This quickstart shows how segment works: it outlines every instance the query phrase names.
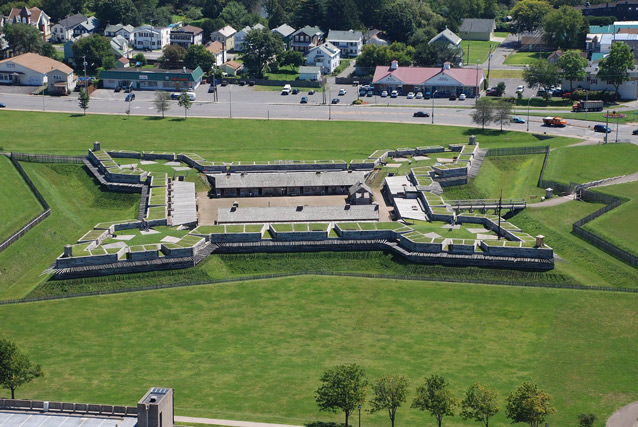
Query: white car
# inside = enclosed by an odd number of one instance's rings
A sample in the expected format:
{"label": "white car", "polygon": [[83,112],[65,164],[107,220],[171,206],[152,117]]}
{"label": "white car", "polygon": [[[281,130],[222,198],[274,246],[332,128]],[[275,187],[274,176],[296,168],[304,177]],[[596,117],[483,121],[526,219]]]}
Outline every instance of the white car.
{"label": "white car", "polygon": [[461,93],[458,97],[458,100],[466,100],[466,95],[462,93],[462,95]]}
{"label": "white car", "polygon": [[386,91],[382,91],[380,96],[383,98],[388,96],[388,92]]}
{"label": "white car", "polygon": [[417,92],[416,95],[416,99],[422,99],[423,97],[423,93],[421,92]]}
{"label": "white car", "polygon": [[338,96],[342,96],[346,94],[346,90],[344,89],[340,89],[338,93]]}
{"label": "white car", "polygon": [[409,99],[413,99],[415,96],[416,95],[412,92],[410,92],[408,93],[406,98]]}
{"label": "white car", "polygon": [[516,92],[518,92],[522,93],[524,91],[524,87],[523,85],[519,85],[517,88]]}
{"label": "white car", "polygon": [[395,90],[392,91],[390,96],[393,98],[396,98],[398,96],[398,92]]}

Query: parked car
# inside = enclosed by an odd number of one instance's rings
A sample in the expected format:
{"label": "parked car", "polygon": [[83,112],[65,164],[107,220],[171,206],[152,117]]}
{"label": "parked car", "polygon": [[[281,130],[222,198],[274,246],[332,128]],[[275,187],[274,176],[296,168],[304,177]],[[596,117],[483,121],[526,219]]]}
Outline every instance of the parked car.
{"label": "parked car", "polygon": [[605,125],[601,124],[596,124],[594,127],[594,132],[609,133],[613,132],[611,131],[613,130],[609,127]]}
{"label": "parked car", "polygon": [[391,93],[391,98],[396,98],[398,95],[398,91],[394,90]]}
{"label": "parked car", "polygon": [[457,98],[455,94],[451,94],[448,99],[451,101],[455,101]]}
{"label": "parked car", "polygon": [[386,91],[382,91],[380,95],[383,99],[384,98],[388,96],[388,92]]}
{"label": "parked car", "polygon": [[308,92],[308,95],[312,95],[316,92],[315,91],[314,89],[310,89]]}
{"label": "parked car", "polygon": [[425,92],[424,97],[424,99],[429,100],[431,97],[431,92],[427,91],[429,92]]}
{"label": "parked car", "polygon": [[409,92],[406,97],[408,99],[413,99],[415,96],[416,95],[412,92]]}
{"label": "parked car", "polygon": [[523,85],[519,85],[517,88],[516,92],[518,92],[522,93],[524,91],[524,87]]}
{"label": "parked car", "polygon": [[422,111],[418,111],[413,114],[413,117],[430,117],[430,114],[428,112]]}
{"label": "parked car", "polygon": [[[174,92],[172,93],[171,94],[171,99],[176,100],[178,100],[182,94],[184,92]],[[191,101],[195,101],[196,99],[196,94],[193,92],[185,92],[190,100]]]}
{"label": "parked car", "polygon": [[345,93],[347,93],[345,89],[340,89],[338,93],[338,96],[342,96],[347,94]]}
{"label": "parked car", "polygon": [[568,99],[571,98],[571,92],[566,92],[562,94],[562,98],[564,99]]}
{"label": "parked car", "polygon": [[341,101],[340,100],[339,98],[333,98],[331,102],[333,103],[331,104],[337,104]]}
{"label": "parked car", "polygon": [[4,103],[0,103],[0,108],[6,108],[6,105]]}
{"label": "parked car", "polygon": [[121,87],[119,86],[117,86],[114,90],[114,92],[119,93],[121,91]]}
{"label": "parked car", "polygon": [[486,96],[491,96],[496,97],[500,96],[498,91],[494,89],[491,88],[486,91]]}
{"label": "parked car", "polygon": [[464,94],[460,94],[458,98],[458,99],[462,101],[462,100],[466,100],[466,95]]}
{"label": "parked car", "polygon": [[632,135],[638,135],[638,129],[634,129],[632,132]]}
{"label": "parked car", "polygon": [[516,117],[512,117],[511,120],[512,123],[517,123],[522,124],[526,123],[526,120],[515,116]]}
{"label": "parked car", "polygon": [[363,87],[360,87],[359,90],[359,96],[365,96],[367,92],[367,88]]}
{"label": "parked car", "polygon": [[170,97],[172,98],[170,99],[176,100],[180,98],[178,97],[182,94],[179,92],[173,92]]}
{"label": "parked car", "polygon": [[239,82],[240,87],[241,86],[245,86],[246,85],[246,81],[243,81],[243,80]]}
{"label": "parked car", "polygon": [[374,91],[373,89],[369,89],[367,92],[366,96],[368,97],[372,97],[374,95]]}
{"label": "parked car", "polygon": [[134,100],[135,98],[135,93],[130,93],[126,96],[125,101],[126,102],[130,102]]}
{"label": "parked car", "polygon": [[229,83],[225,80],[222,80],[221,85],[222,86],[227,86],[228,84]]}
{"label": "parked car", "polygon": [[292,88],[292,92],[293,96],[294,94],[298,94],[299,93],[299,89],[295,88],[293,90]]}
{"label": "parked car", "polygon": [[304,104],[308,102],[308,100],[307,96],[302,96],[300,100],[300,103]]}
{"label": "parked car", "polygon": [[415,97],[417,98],[415,99],[422,99],[423,97],[423,93],[419,91],[420,92],[417,92]]}
{"label": "parked car", "polygon": [[250,81],[249,80],[248,85],[252,87],[253,86],[255,86],[255,82],[254,81]]}
{"label": "parked car", "polygon": [[215,90],[215,85],[213,84],[211,84],[208,89],[208,93],[213,93]]}

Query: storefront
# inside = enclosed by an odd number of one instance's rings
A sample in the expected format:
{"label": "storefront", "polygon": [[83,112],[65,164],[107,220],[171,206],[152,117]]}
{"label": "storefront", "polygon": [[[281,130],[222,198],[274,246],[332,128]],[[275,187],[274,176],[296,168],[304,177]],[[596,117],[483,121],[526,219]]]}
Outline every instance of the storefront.
{"label": "storefront", "polygon": [[103,82],[103,87],[108,89],[125,88],[129,87],[134,90],[157,90],[178,91],[191,89],[195,89],[201,84],[204,74],[199,66],[194,70],[167,70],[159,69],[145,70],[125,68],[104,71],[99,75]]}

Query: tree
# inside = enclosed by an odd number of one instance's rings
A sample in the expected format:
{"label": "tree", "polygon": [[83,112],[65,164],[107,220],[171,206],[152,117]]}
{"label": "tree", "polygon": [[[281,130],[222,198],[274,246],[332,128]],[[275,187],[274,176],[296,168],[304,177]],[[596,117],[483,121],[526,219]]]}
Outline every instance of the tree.
{"label": "tree", "polygon": [[486,388],[479,383],[475,383],[467,389],[466,396],[461,403],[461,410],[460,414],[463,419],[468,420],[480,421],[482,426],[489,427],[489,419],[499,411],[498,394],[496,390]]}
{"label": "tree", "polygon": [[403,42],[407,42],[414,32],[416,28],[415,22],[413,17],[409,10],[404,7],[401,3],[395,3],[383,13],[383,21],[387,35],[393,40]]}
{"label": "tree", "polygon": [[166,66],[175,66],[183,61],[187,52],[185,48],[181,46],[177,45],[168,45],[163,48],[162,63]]}
{"label": "tree", "polygon": [[26,355],[19,351],[15,343],[6,339],[0,339],[0,387],[11,390],[11,399],[15,399],[15,390],[20,386],[31,381],[36,378],[43,376],[43,372],[39,364],[32,364]]}
{"label": "tree", "polygon": [[357,29],[360,25],[358,7],[353,0],[327,0],[326,5],[324,19],[324,27],[339,30]]}
{"label": "tree", "polygon": [[322,22],[323,22],[324,10],[322,0],[300,0],[299,4],[295,12],[292,16],[293,24],[296,28],[300,28],[306,25],[315,26]]}
{"label": "tree", "polygon": [[133,61],[137,64],[138,62],[142,65],[140,66],[144,66],[147,64],[147,60],[144,54],[140,52],[133,57]]}
{"label": "tree", "polygon": [[505,91],[506,88],[506,84],[503,82],[499,82],[495,88],[495,90],[497,94],[499,97],[503,95]]}
{"label": "tree", "polygon": [[463,59],[463,50],[459,47],[453,46],[443,43],[434,43],[430,44],[426,43],[422,43],[416,47],[414,58],[414,64],[421,66],[442,66],[445,62],[449,62],[453,64],[459,64]]}
{"label": "tree", "polygon": [[262,78],[268,67],[271,62],[275,61],[278,56],[283,52],[283,41],[279,35],[271,32],[266,29],[249,31],[244,40],[244,51],[242,58],[246,67],[259,78]]}
{"label": "tree", "polygon": [[109,68],[113,68],[115,64],[115,60],[109,39],[96,33],[88,37],[81,38],[72,44],[73,56],[80,65],[82,62],[82,58],[86,56],[87,68],[94,70],[99,67]]}
{"label": "tree", "polygon": [[178,99],[178,104],[180,107],[184,107],[185,116],[185,120],[187,117],[187,112],[192,106],[192,102],[190,99],[189,94],[185,91],[183,91],[180,95]]}
{"label": "tree", "polygon": [[548,2],[541,0],[521,0],[511,9],[510,14],[515,22],[516,31],[519,33],[527,31],[531,32],[540,27],[544,16],[551,10],[551,6]]}
{"label": "tree", "polygon": [[205,73],[209,71],[215,63],[215,56],[210,52],[202,45],[194,45],[189,48],[184,57],[184,63],[186,67],[190,69],[194,69],[199,66]]}
{"label": "tree", "polygon": [[577,10],[570,6],[564,6],[559,9],[554,9],[548,12],[543,19],[544,37],[547,44],[556,48],[568,49],[569,48],[579,48],[583,47],[585,43],[585,39],[589,26],[588,22],[580,10]]}
{"label": "tree", "polygon": [[355,0],[357,3],[361,21],[364,26],[368,28],[376,28],[381,22],[381,17],[384,11],[390,2],[387,0]]}
{"label": "tree", "polygon": [[288,17],[286,13],[283,8],[277,0],[272,0],[272,4],[271,9],[268,13],[268,26],[271,28],[275,28],[280,26],[288,21]]}
{"label": "tree", "polygon": [[459,406],[459,401],[448,388],[448,384],[443,377],[437,375],[433,375],[426,379],[423,385],[417,388],[416,395],[411,407],[424,411],[429,411],[431,415],[436,417],[439,427],[442,425],[442,420],[444,416],[453,416],[455,407]]}
{"label": "tree", "polygon": [[296,68],[304,64],[305,60],[302,53],[298,51],[290,50],[286,50],[280,54],[278,58],[279,66],[289,66],[293,68]]}
{"label": "tree", "polygon": [[523,72],[523,78],[529,88],[543,88],[547,97],[551,87],[560,83],[560,76],[557,66],[548,62],[547,60],[541,59],[529,65]]}
{"label": "tree", "polygon": [[97,0],[94,5],[95,9],[96,17],[103,25],[107,23],[119,23],[136,26],[140,24],[140,15],[138,10],[132,0]]}
{"label": "tree", "polygon": [[86,111],[89,107],[89,103],[90,99],[89,95],[85,90],[83,87],[81,90],[80,88],[80,93],[78,98],[79,102],[79,106],[83,109],[83,114],[86,115]]}
{"label": "tree", "polygon": [[542,390],[538,389],[537,385],[529,382],[525,382],[516,390],[509,395],[507,399],[506,410],[506,416],[514,422],[526,423],[531,427],[536,427],[540,426],[547,416],[555,412],[555,408],[550,407],[551,396]]}
{"label": "tree", "polygon": [[[162,118],[164,118],[166,110],[167,112],[170,107],[170,96],[167,92],[159,90],[155,92],[155,97],[153,101],[154,107],[155,105],[156,110],[162,114]],[[190,98],[189,101],[190,103]]]}
{"label": "tree", "polygon": [[57,59],[57,51],[53,45],[48,43],[43,43],[43,44],[40,50],[40,55],[55,59]]}
{"label": "tree", "polygon": [[634,70],[634,59],[633,54],[629,45],[620,42],[612,43],[610,54],[599,62],[599,70],[597,74],[598,78],[607,82],[615,87],[616,94],[618,94],[619,86],[625,81],[629,80],[629,70]]}
{"label": "tree", "polygon": [[485,98],[477,100],[472,117],[473,122],[482,126],[482,129],[484,129],[486,124],[492,121],[494,117],[494,104],[488,98]]}
{"label": "tree", "polygon": [[374,67],[382,65],[389,66],[392,60],[397,60],[400,66],[408,66],[412,64],[413,58],[415,51],[413,47],[398,42],[394,42],[389,46],[377,46],[372,44],[368,44],[363,47],[362,52],[357,58],[357,62],[356,63],[358,67]]}
{"label": "tree", "polygon": [[573,90],[573,80],[584,80],[586,76],[585,66],[586,68],[588,64],[588,60],[580,55],[579,51],[575,50],[570,50],[558,59],[558,65],[562,72],[563,78],[570,81],[570,91]]}
{"label": "tree", "polygon": [[44,44],[40,31],[35,27],[28,24],[17,23],[4,26],[4,37],[6,41],[16,54],[19,54],[31,52],[40,53]]}
{"label": "tree", "polygon": [[151,8],[146,12],[144,21],[151,22],[154,24],[152,25],[162,26],[166,26],[172,23],[172,8],[167,6],[162,6],[164,7]]}
{"label": "tree", "polygon": [[593,414],[579,414],[578,417],[579,427],[593,427],[596,419],[596,416]]}
{"label": "tree", "polygon": [[235,1],[229,1],[226,5],[222,10],[220,16],[227,24],[233,27],[238,28],[243,17],[247,12],[246,8],[241,4]]}
{"label": "tree", "polygon": [[366,392],[368,383],[364,370],[357,364],[340,365],[325,372],[320,379],[322,383],[316,391],[315,399],[321,411],[330,411],[336,413],[339,409],[345,413],[345,424],[347,427],[350,414],[361,404],[365,401]]}
{"label": "tree", "polygon": [[407,399],[409,380],[403,375],[392,376],[387,375],[376,380],[373,386],[374,396],[370,403],[371,405],[370,414],[378,411],[387,410],[391,423],[392,427],[395,425],[396,411]]}
{"label": "tree", "polygon": [[207,18],[202,21],[200,26],[203,30],[203,41],[205,42],[210,41],[210,37],[211,33],[223,27],[225,24],[223,20],[219,18],[213,19]]}
{"label": "tree", "polygon": [[189,5],[184,10],[184,14],[189,21],[198,20],[202,18],[203,16],[202,12],[202,8],[200,7]]}

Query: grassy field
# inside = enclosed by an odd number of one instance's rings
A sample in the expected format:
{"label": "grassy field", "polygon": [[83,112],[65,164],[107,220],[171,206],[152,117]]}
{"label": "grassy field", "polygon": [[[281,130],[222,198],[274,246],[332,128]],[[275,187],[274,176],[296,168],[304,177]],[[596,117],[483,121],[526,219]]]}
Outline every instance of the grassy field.
{"label": "grassy field", "polygon": [[[468,66],[475,66],[478,60],[480,65],[481,64],[488,60],[488,55],[490,51],[490,46],[493,50],[501,44],[499,42],[479,41],[474,41],[463,41],[461,44],[462,49],[464,50],[464,54],[463,59]],[[469,59],[468,56],[468,49],[469,51]]]}
{"label": "grassy field", "polygon": [[527,65],[531,64],[539,59],[546,59],[552,52],[518,52],[509,55],[505,58],[504,63],[508,65]]}
{"label": "grassy field", "polygon": [[523,75],[523,70],[491,70],[489,78],[492,79],[522,79]]}
{"label": "grassy field", "polygon": [[554,150],[550,153],[545,173],[545,179],[567,183],[571,182],[582,183],[637,172],[638,168],[635,161],[638,155],[638,146],[631,144],[604,144],[604,145],[573,147],[566,147]]}
{"label": "grassy field", "polygon": [[0,156],[0,202],[0,242],[2,242],[44,210],[11,162],[6,156]]}
{"label": "grassy field", "polygon": [[628,200],[619,207],[585,225],[585,229],[607,240],[613,244],[638,256],[638,229],[635,222],[635,215],[638,210],[638,183],[632,183],[620,184],[596,189],[596,191],[617,196]]}
{"label": "grassy field", "polygon": [[292,67],[281,67],[277,72],[273,72],[265,73],[265,77],[268,79],[273,80],[296,81],[299,75],[298,67],[290,68]]}
{"label": "grassy field", "polygon": [[[312,396],[322,372],[338,363],[361,363],[371,379],[387,373],[407,375],[411,381],[409,400],[424,376],[436,373],[447,377],[457,397],[476,380],[498,389],[502,408],[504,397],[524,380],[534,381],[551,394],[558,412],[548,420],[550,425],[574,425],[580,412],[594,412],[602,421],[617,408],[637,398],[635,351],[638,329],[635,313],[638,295],[578,291],[364,279],[309,277],[194,287],[133,294],[63,300],[0,307],[0,321],[5,335],[11,337],[46,371],[46,376],[18,389],[17,397],[132,405],[150,386],[175,387],[176,415],[298,424],[314,421],[342,421],[342,416],[319,412]],[[398,411],[399,425],[414,426],[435,423],[433,417],[405,406]],[[378,427],[389,425],[386,413],[364,414],[364,425]],[[444,420],[446,426],[470,426],[476,423],[453,417]],[[499,427],[510,425],[502,411],[489,424]]]}
{"label": "grassy field", "polygon": [[504,198],[524,198],[530,203],[538,202],[545,191],[537,187],[537,183],[545,155],[540,155],[518,156],[487,157],[483,163],[479,175],[475,178],[471,179],[469,184],[460,186],[445,188],[443,195],[445,200],[462,199],[477,199],[486,198],[490,199],[499,198],[502,189]]}
{"label": "grassy field", "polygon": [[[604,112],[588,112],[586,116],[584,112],[570,112],[562,113],[561,116],[566,119],[572,119],[595,122],[605,124],[607,124],[607,119],[603,116],[608,113]],[[618,119],[618,120],[610,118],[608,124],[610,128],[615,131],[615,125],[618,121],[619,124],[633,123],[638,121],[638,110],[624,110],[621,112],[627,116]],[[616,135],[612,132],[609,136],[609,141]],[[542,114],[531,113],[531,115],[540,116],[545,116]]]}
{"label": "grassy field", "polygon": [[[8,122],[17,120],[32,123],[28,129],[6,128],[3,134],[3,149],[39,153],[84,155],[95,140],[102,141],[102,148],[156,151],[194,152],[213,161],[297,160],[340,159],[349,160],[367,157],[377,149],[391,149],[398,145],[405,147],[467,142],[470,135],[476,135],[482,147],[546,145],[557,147],[571,144],[578,141],[572,138],[557,137],[543,142],[532,135],[518,132],[487,130],[449,126],[427,126],[427,134],[423,134],[425,125],[415,124],[353,122],[202,119],[165,119],[103,115],[76,116],[67,114],[2,111],[0,117]],[[401,135],[400,142],[390,143],[397,135]],[[144,129],[144,138],[140,139],[140,129]],[[47,129],[44,139],[42,129]]]}

